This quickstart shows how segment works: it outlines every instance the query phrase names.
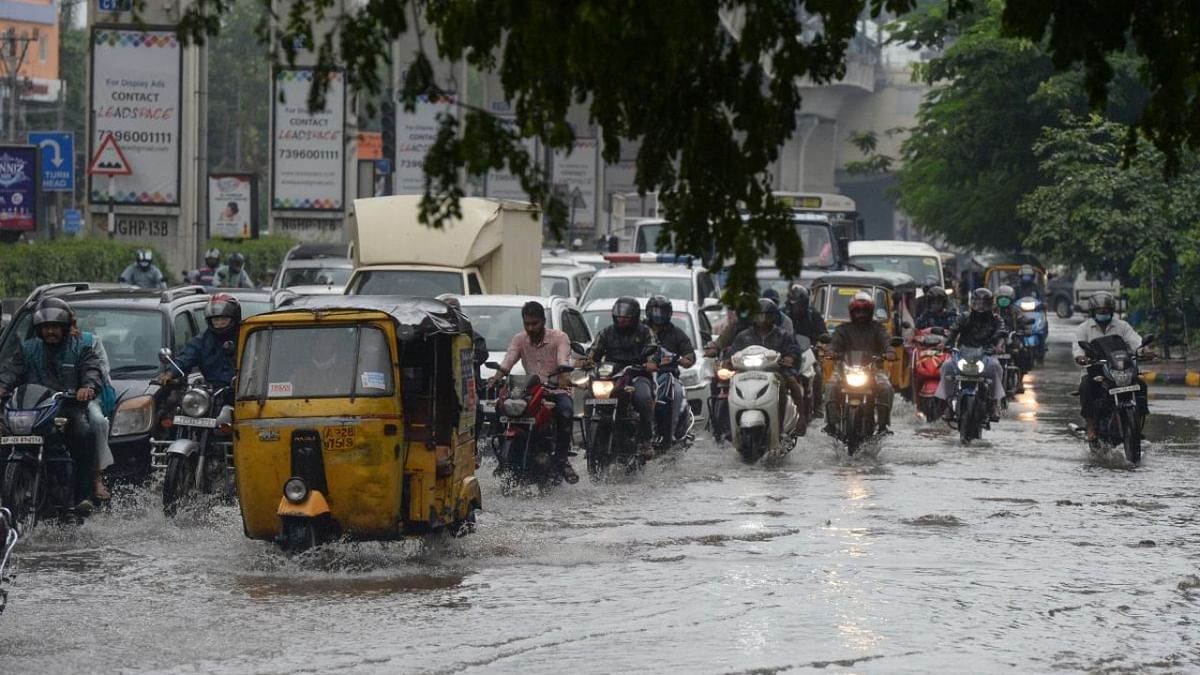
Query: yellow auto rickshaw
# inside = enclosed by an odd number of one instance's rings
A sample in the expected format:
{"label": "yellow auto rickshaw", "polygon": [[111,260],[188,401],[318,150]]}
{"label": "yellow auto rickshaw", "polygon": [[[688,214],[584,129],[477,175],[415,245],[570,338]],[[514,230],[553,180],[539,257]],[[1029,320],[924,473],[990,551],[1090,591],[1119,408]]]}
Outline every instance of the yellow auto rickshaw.
{"label": "yellow auto rickshaw", "polygon": [[1038,297],[1043,297],[1047,282],[1047,275],[1044,266],[1036,257],[1022,254],[1007,256],[994,255],[982,257],[981,262],[985,267],[983,275],[983,285],[994,293],[1003,285],[1012,286],[1021,296],[1021,272],[1023,267],[1031,267],[1034,275],[1033,281],[1038,293]]}
{"label": "yellow auto rickshaw", "polygon": [[461,315],[435,300],[388,297],[315,296],[296,299],[290,306],[246,319],[240,330],[236,391],[234,452],[238,492],[245,533],[249,538],[274,540],[287,550],[300,550],[340,536],[359,539],[388,540],[443,530],[456,534],[469,529],[482,502],[476,471],[474,417],[476,409],[472,343]]}
{"label": "yellow auto rickshaw", "polygon": [[[831,332],[840,324],[850,320],[849,311],[850,302],[857,293],[866,292],[874,299],[876,320],[885,326],[890,337],[902,336],[906,342],[910,340],[914,321],[911,314],[916,292],[916,284],[909,275],[896,272],[867,272],[845,271],[826,273],[813,280],[811,288],[812,305],[825,316],[827,329]],[[896,392],[908,390],[911,374],[907,351],[903,346],[895,348],[897,359],[885,362],[882,367],[889,377]],[[823,366],[826,383],[832,379],[833,363],[825,359]]]}

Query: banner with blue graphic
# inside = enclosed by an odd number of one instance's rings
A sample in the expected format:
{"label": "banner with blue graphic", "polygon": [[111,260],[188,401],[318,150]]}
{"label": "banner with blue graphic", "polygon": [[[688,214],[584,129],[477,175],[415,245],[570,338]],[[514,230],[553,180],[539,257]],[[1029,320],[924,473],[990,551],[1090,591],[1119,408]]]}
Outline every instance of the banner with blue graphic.
{"label": "banner with blue graphic", "polygon": [[40,177],[37,161],[39,150],[36,146],[20,145],[0,145],[0,230],[21,231],[32,231],[36,229],[38,214],[38,184]]}

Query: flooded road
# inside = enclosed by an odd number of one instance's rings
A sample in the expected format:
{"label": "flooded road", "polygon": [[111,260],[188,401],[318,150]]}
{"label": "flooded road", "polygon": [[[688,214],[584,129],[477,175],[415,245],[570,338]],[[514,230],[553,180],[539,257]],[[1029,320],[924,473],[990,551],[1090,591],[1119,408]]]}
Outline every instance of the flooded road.
{"label": "flooded road", "polygon": [[435,546],[340,544],[291,559],[243,536],[236,507],[223,507],[168,522],[151,494],[135,496],[78,529],[42,529],[18,548],[19,575],[0,625],[0,673],[292,673],[835,672],[1200,672],[1200,461],[1197,390],[1154,388],[1145,465],[1134,471],[1097,463],[1065,426],[1076,419],[1075,370],[1061,341],[1044,369],[1030,375],[1027,394],[980,442],[964,449],[946,426],[921,426],[910,404],[897,405],[895,432],[873,456],[843,461],[830,440],[813,432],[778,468],[744,467],[731,451],[702,441],[675,462],[657,462],[642,475],[616,484],[566,486],[542,496],[502,496],[484,463],[485,508],[476,536]]}

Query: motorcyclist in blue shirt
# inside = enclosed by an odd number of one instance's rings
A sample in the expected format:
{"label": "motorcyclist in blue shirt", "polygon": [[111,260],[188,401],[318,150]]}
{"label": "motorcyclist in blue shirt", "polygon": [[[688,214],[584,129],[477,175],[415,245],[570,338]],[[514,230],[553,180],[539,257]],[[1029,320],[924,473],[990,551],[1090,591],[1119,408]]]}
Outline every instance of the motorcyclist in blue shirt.
{"label": "motorcyclist in blue shirt", "polygon": [[235,355],[238,330],[242,315],[240,304],[232,295],[222,293],[212,297],[205,309],[205,318],[209,328],[201,334],[191,339],[181,353],[174,358],[174,364],[165,364],[157,379],[160,385],[166,385],[178,378],[184,378],[193,368],[198,368],[207,383],[219,387],[230,386],[236,371]]}

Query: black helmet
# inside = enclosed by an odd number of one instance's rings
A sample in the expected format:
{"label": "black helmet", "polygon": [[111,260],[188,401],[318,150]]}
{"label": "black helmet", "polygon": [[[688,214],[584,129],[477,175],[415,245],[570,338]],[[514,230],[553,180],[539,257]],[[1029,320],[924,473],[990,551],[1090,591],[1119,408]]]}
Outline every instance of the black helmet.
{"label": "black helmet", "polygon": [[242,311],[239,302],[236,297],[226,293],[220,293],[212,297],[205,308],[205,319],[211,329],[212,319],[220,317],[226,317],[232,319],[230,327],[224,331],[235,330],[242,317]]}
{"label": "black helmet", "polygon": [[631,297],[626,296],[618,299],[615,303],[612,309],[612,317],[614,326],[619,330],[626,331],[634,329],[638,324],[640,318],[641,310],[639,302],[635,299]]}
{"label": "black helmet", "polygon": [[[1103,323],[1111,320],[1116,310],[1116,301],[1113,295],[1106,291],[1099,291],[1090,295],[1089,302],[1089,311],[1091,316],[1098,321]],[[1100,317],[1107,317],[1105,320]]]}
{"label": "black helmet", "polygon": [[135,254],[135,258],[136,262],[139,267],[148,268],[152,263],[152,252],[148,249],[138,249]]}
{"label": "black helmet", "polygon": [[778,308],[780,301],[780,295],[777,289],[772,287],[768,287],[761,292],[761,297],[775,303]]}
{"label": "black helmet", "polygon": [[1016,299],[1016,293],[1012,286],[1008,285],[1002,285],[997,289],[996,296],[996,305],[1002,309],[1005,309],[1012,305]]}
{"label": "black helmet", "polygon": [[932,308],[936,302],[940,308],[945,309],[948,305],[948,295],[945,289],[938,285],[932,285],[925,294],[926,302],[926,306]]}
{"label": "black helmet", "polygon": [[234,252],[229,258],[228,263],[230,269],[240,270],[243,266],[245,262],[245,257],[243,254]]}
{"label": "black helmet", "polygon": [[32,322],[35,330],[46,324],[61,324],[65,330],[70,328],[75,316],[69,305],[64,301],[58,298],[46,298],[39,302],[34,312]]}
{"label": "black helmet", "polygon": [[779,310],[778,306],[773,300],[766,298],[760,298],[758,304],[758,311],[754,319],[756,325],[763,327],[770,327],[776,325],[779,319]]}
{"label": "black helmet", "polygon": [[648,300],[646,307],[646,317],[649,324],[659,326],[665,326],[670,323],[673,312],[673,308],[670,299],[662,295],[655,295]]}
{"label": "black helmet", "polygon": [[994,303],[993,300],[993,294],[989,289],[980,287],[972,291],[969,303],[971,311],[976,312],[992,312]]}

